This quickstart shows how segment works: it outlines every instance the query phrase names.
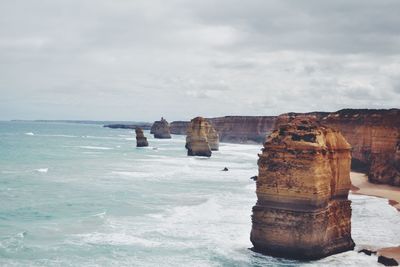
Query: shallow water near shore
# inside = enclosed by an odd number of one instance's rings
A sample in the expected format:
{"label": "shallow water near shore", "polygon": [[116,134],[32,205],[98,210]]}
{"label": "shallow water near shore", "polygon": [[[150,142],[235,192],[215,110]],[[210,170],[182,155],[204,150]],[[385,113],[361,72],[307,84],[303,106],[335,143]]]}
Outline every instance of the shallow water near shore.
{"label": "shallow water near shore", "polygon": [[[119,129],[110,129],[95,125],[60,123],[0,122],[0,266],[271,266],[379,266],[374,256],[367,256],[351,251],[313,262],[300,262],[269,257],[250,251],[251,208],[256,203],[255,183],[249,178],[257,174],[257,156],[262,145],[221,144],[220,151],[213,153],[212,158],[187,157],[184,145],[184,136],[173,135],[171,140],[152,139],[148,131],[143,131],[149,140],[150,148],[136,148],[135,131]],[[358,248],[366,246],[375,248],[400,245],[400,217],[398,212],[383,199],[359,195],[351,195],[353,213],[352,224],[352,234]],[[228,166],[229,172],[220,171]]]}

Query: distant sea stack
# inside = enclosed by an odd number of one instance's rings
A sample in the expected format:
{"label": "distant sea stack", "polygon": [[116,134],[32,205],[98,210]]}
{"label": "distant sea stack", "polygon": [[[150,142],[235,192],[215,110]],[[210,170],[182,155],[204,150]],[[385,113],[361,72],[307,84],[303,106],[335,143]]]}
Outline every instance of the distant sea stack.
{"label": "distant sea stack", "polygon": [[350,144],[352,147],[352,169],[366,172],[370,181],[376,183],[382,183],[396,186],[400,186],[400,109],[388,109],[384,110],[370,109],[344,109],[331,113],[327,112],[299,113],[289,113],[280,115],[275,122],[277,126],[288,121],[288,119],[300,116],[305,116],[319,120],[325,125],[339,130]]}
{"label": "distant sea stack", "polygon": [[160,121],[155,121],[151,128],[150,134],[154,134],[154,138],[163,139],[169,139],[171,138],[170,131],[170,127],[168,122],[163,118],[162,117]]}
{"label": "distant sea stack", "polygon": [[317,121],[306,117],[298,117],[281,124],[268,138],[258,160],[259,172],[256,184],[257,202],[253,209],[251,239],[255,250],[270,255],[288,258],[301,259],[316,259],[353,249],[354,243],[351,237],[351,209],[348,194],[351,185],[350,176],[351,147],[339,131],[320,125]]}
{"label": "distant sea stack", "polygon": [[219,135],[217,131],[215,130],[211,124],[207,122],[207,137],[210,148],[213,151],[218,151],[219,149]]}
{"label": "distant sea stack", "polygon": [[219,150],[219,139],[218,134],[208,121],[202,117],[197,117],[192,119],[187,130],[186,144],[185,147],[187,148],[189,156],[203,156],[210,157],[212,153],[211,150]]}
{"label": "distant sea stack", "polygon": [[138,127],[135,130],[136,135],[137,147],[146,147],[148,146],[148,142],[146,137],[145,137],[142,129]]}

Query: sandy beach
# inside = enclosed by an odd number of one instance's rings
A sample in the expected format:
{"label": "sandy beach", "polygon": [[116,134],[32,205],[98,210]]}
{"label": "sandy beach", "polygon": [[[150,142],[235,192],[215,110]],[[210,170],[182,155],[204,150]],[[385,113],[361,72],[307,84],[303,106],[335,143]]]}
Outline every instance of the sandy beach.
{"label": "sandy beach", "polygon": [[[367,176],[363,173],[351,172],[351,177],[352,185],[351,192],[354,194],[359,194],[379,197],[388,199],[388,203],[400,211],[400,188],[392,186],[387,185],[375,184],[369,182]],[[377,250],[377,256],[381,255],[389,258],[393,258],[400,262],[400,247],[388,247],[386,248],[382,248]]]}
{"label": "sandy beach", "polygon": [[367,176],[363,173],[351,172],[351,177],[352,187],[351,192],[354,194],[359,194],[379,197],[388,199],[388,203],[393,206],[400,212],[400,187],[397,187],[388,185],[374,184],[369,182]]}

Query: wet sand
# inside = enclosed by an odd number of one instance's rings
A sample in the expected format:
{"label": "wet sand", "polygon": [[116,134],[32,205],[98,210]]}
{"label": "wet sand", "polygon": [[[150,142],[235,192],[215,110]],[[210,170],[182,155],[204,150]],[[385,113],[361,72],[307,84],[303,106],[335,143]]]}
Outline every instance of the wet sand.
{"label": "wet sand", "polygon": [[[367,176],[362,173],[351,172],[351,178],[352,186],[351,191],[353,194],[357,194],[366,195],[384,198],[388,199],[388,203],[400,211],[400,187],[396,187],[388,185],[374,184],[369,182]],[[385,248],[377,249],[377,256],[381,255],[389,258],[393,258],[399,262],[400,262],[400,247],[389,247]]]}
{"label": "wet sand", "polygon": [[398,262],[400,263],[400,247],[386,247],[388,248],[383,248],[378,250],[377,253],[378,256],[382,255],[388,258],[393,258]]}
{"label": "wet sand", "polygon": [[354,194],[359,194],[372,196],[384,198],[388,199],[388,203],[393,206],[400,212],[400,187],[397,187],[388,185],[374,184],[369,182],[367,176],[362,173],[351,172],[350,176],[352,184],[351,192]]}

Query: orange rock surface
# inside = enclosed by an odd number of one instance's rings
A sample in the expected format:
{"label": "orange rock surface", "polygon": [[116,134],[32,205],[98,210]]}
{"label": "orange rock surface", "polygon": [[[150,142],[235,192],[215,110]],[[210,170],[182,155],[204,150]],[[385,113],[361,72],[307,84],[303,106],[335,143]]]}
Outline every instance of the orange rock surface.
{"label": "orange rock surface", "polygon": [[251,239],[255,250],[271,255],[301,259],[316,259],[329,255],[353,249],[354,243],[351,237],[351,209],[348,194],[351,185],[350,178],[350,146],[343,136],[337,131],[321,125],[314,120],[304,117],[299,117],[281,125],[269,136],[259,157],[259,173],[257,181],[257,203],[253,208]]}
{"label": "orange rock surface", "polygon": [[201,117],[197,117],[192,119],[187,129],[186,145],[185,146],[188,150],[188,156],[205,156],[210,157],[212,153],[211,150],[219,150],[219,138],[218,134],[215,130],[207,120]]}

